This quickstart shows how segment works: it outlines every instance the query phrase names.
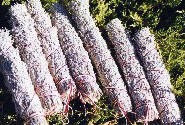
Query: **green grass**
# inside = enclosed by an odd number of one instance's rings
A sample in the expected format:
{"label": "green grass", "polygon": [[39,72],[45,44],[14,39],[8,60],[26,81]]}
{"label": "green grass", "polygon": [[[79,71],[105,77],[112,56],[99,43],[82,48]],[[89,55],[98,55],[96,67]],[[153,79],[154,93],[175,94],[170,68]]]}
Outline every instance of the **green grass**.
{"label": "green grass", "polygon": [[[134,32],[142,27],[150,27],[151,32],[155,34],[156,41],[158,49],[162,57],[166,67],[169,72],[171,77],[171,81],[174,87],[174,92],[176,96],[179,106],[182,112],[184,121],[185,121],[185,57],[185,10],[182,8],[185,8],[185,1],[181,0],[144,0],[140,1],[136,0],[90,0],[90,10],[93,17],[96,21],[97,25],[103,33],[103,36],[106,36],[105,32],[105,26],[110,20],[115,18],[119,18],[127,28],[134,33]],[[69,115],[69,120],[71,125],[77,125],[84,124],[90,125],[97,124],[102,125],[106,123],[111,122],[112,125],[117,124],[125,124],[124,118],[119,118],[113,108],[109,105],[110,103],[108,99],[104,96],[97,105],[101,108],[93,109],[90,105],[86,105],[87,110],[85,111],[82,104],[77,100],[73,101],[71,104],[74,110],[73,115]],[[16,118],[15,113],[13,110],[13,105],[11,101],[9,93],[5,89],[4,87],[0,87],[0,111],[3,104],[4,114],[0,113],[0,118],[1,122],[5,122],[9,123],[11,122],[15,123],[16,120],[21,121],[21,120]],[[56,116],[50,119],[50,123],[58,125],[62,124],[62,120]],[[3,0],[1,8],[7,11],[8,6],[12,0]],[[51,3],[57,0],[42,0],[44,7],[48,9],[50,7]],[[9,15],[0,17],[0,22],[0,26],[7,26],[9,25],[1,23],[2,19],[6,24],[7,19],[2,18],[8,18]],[[10,104],[11,102],[12,110],[8,110],[6,106]],[[5,13],[0,13],[1,15]],[[9,99],[4,99],[6,97]]]}

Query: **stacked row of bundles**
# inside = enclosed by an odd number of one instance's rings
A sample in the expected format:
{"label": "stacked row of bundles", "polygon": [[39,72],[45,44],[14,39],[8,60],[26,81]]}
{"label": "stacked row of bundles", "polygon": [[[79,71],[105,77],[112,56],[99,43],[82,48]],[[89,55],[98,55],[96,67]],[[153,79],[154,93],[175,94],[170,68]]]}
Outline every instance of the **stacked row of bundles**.
{"label": "stacked row of bundles", "polygon": [[[16,4],[10,8],[10,20],[12,27],[11,34],[6,30],[0,30],[0,71],[4,76],[5,84],[12,94],[17,114],[23,117],[28,124],[33,125],[48,125],[46,117],[57,113],[62,117],[67,115],[69,108],[69,102],[73,99],[79,96],[82,103],[87,103],[96,105],[102,94],[102,92],[108,96],[115,109],[123,116],[128,117],[127,114],[133,110],[136,115],[136,120],[147,122],[160,118],[163,124],[170,124],[178,122],[181,118],[179,109],[174,96],[171,90],[172,88],[169,75],[165,68],[160,56],[155,47],[154,37],[150,32],[148,28],[144,28],[136,33],[134,40],[132,40],[119,19],[115,19],[108,23],[106,27],[107,33],[116,55],[116,59],[113,58],[105,40],[104,40],[89,11],[89,0],[71,0],[67,7],[68,11],[60,4],[55,4],[51,10],[51,17],[43,10],[40,0],[28,0],[27,4]],[[76,31],[71,22],[70,15],[75,23]],[[97,82],[97,77],[101,83],[102,91]],[[119,62],[117,67],[115,60]],[[121,74],[118,68],[120,68]],[[128,87],[128,93],[126,87]],[[97,76],[95,74],[96,70]]]}

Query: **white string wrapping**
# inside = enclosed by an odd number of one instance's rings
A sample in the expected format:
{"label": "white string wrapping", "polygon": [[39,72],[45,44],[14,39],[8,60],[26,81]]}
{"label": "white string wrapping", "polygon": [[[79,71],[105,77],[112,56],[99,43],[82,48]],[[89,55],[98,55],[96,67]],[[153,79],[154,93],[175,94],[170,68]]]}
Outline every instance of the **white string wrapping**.
{"label": "white string wrapping", "polygon": [[49,66],[50,73],[52,74],[53,78],[59,92],[67,107],[66,107],[65,111],[69,110],[68,109],[68,105],[70,101],[70,100],[74,98],[76,93],[76,87],[75,83],[70,75],[69,70],[67,65],[65,56],[64,55],[60,46],[57,33],[57,29],[54,27],[52,27],[51,20],[49,16],[42,7],[40,0],[29,0],[27,4],[28,11],[31,15],[34,20],[35,24],[35,28],[37,32],[39,40],[40,40],[42,47],[44,53],[48,62]]}
{"label": "white string wrapping", "polygon": [[58,113],[62,112],[63,108],[62,101],[56,87],[52,77],[50,73],[49,74],[48,64],[42,51],[42,49],[40,45],[40,42],[37,37],[37,34],[34,27],[34,22],[27,10],[26,6],[23,4],[16,4],[16,5],[10,7],[10,15],[13,29],[12,30],[13,37],[19,50],[22,60],[26,63],[28,68],[28,72],[30,75],[35,88],[36,93],[38,94],[41,101],[43,108],[47,111],[47,115],[51,115],[55,113]]}
{"label": "white string wrapping", "polygon": [[73,77],[75,80],[79,94],[81,94],[82,98],[81,101],[84,103],[89,102],[87,103],[93,104],[98,101],[100,97],[102,92],[97,83],[96,80],[95,74],[93,70],[93,67],[89,58],[88,54],[84,48],[81,40],[74,28],[71,24],[63,7],[59,4],[55,4],[53,7],[52,12],[52,19],[53,25],[57,27],[58,29],[58,34],[61,46],[64,53],[66,57],[68,65]]}
{"label": "white string wrapping", "polygon": [[22,62],[18,51],[12,46],[13,40],[12,42],[12,38],[9,34],[9,31],[0,29],[0,71],[3,75],[5,79],[5,84],[10,92],[11,92],[15,106],[16,112],[19,115],[26,121],[28,125],[48,125],[48,124],[44,116],[44,111],[41,105],[39,98],[35,92],[29,75],[27,71],[25,63]]}
{"label": "white string wrapping", "polygon": [[144,73],[143,68],[140,64],[135,54],[135,51],[133,46],[130,41],[129,36],[126,32],[125,27],[122,25],[120,20],[116,18],[107,24],[106,29],[108,33],[109,38],[114,47],[114,49],[116,53],[116,57],[121,69],[123,73],[129,89],[129,91],[134,103],[136,115],[136,119],[139,120],[149,122],[147,121],[152,121],[156,119],[158,119],[158,112],[156,108],[153,96],[151,90],[150,86],[146,78]]}
{"label": "white string wrapping", "polygon": [[149,28],[144,28],[140,30],[135,34],[135,43],[137,47],[138,51],[138,53],[143,64],[144,68],[146,71],[147,79],[148,79],[152,89],[152,91],[154,95],[155,101],[156,99],[157,108],[159,112],[160,119],[162,120],[162,123],[167,124],[175,123],[180,120],[181,117],[178,105],[177,105],[175,97],[171,90],[172,88],[172,86],[170,82],[170,78],[169,74],[165,68],[165,67],[159,54],[157,51],[156,47],[155,49],[154,35],[150,33]]}
{"label": "white string wrapping", "polygon": [[99,30],[96,26],[93,19],[90,14],[89,9],[89,0],[72,0],[70,3],[69,8],[71,12],[72,17],[74,20],[76,24],[82,39],[84,43],[85,47],[89,54],[91,59],[95,66],[96,70],[97,70],[105,92],[109,97],[111,101],[120,112],[121,110],[122,114],[126,116],[126,112],[130,112],[132,108],[130,98],[127,92],[126,87],[122,78],[118,70],[118,68],[110,53],[110,52],[107,47],[107,45],[101,34]]}

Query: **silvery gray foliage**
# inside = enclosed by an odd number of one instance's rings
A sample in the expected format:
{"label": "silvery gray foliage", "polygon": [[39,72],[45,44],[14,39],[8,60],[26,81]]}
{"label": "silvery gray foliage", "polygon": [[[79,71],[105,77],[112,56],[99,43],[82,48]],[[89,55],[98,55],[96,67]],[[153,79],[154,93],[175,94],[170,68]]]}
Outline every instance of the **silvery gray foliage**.
{"label": "silvery gray foliage", "polygon": [[48,15],[42,7],[40,0],[29,0],[27,4],[28,11],[31,15],[34,20],[35,26],[36,32],[37,30],[38,37],[41,43],[43,51],[45,55],[49,65],[49,69],[53,77],[55,83],[61,96],[65,103],[67,107],[66,108],[66,112],[67,110],[68,104],[70,100],[74,98],[76,93],[76,87],[75,83],[70,75],[69,70],[67,65],[65,56],[64,55],[60,46],[57,33],[57,29],[56,27],[52,27],[50,16]]}
{"label": "silvery gray foliage", "polygon": [[146,78],[144,73],[143,68],[140,64],[135,54],[135,51],[133,46],[130,41],[129,36],[127,33],[120,20],[116,18],[107,24],[106,29],[108,33],[109,38],[114,47],[114,49],[116,53],[116,57],[120,66],[121,70],[123,73],[129,89],[130,94],[133,100],[135,108],[136,118],[137,120],[148,121],[152,121],[156,119],[158,119],[158,112],[156,108],[153,96],[151,90],[150,86]]}
{"label": "silvery gray foliage", "polygon": [[99,77],[105,92],[109,97],[112,103],[115,107],[121,111],[123,115],[126,115],[126,112],[130,112],[132,108],[130,98],[127,92],[126,87],[122,78],[118,70],[118,68],[115,62],[108,49],[107,45],[100,32],[98,28],[95,24],[93,19],[90,14],[89,9],[89,0],[72,0],[69,5],[69,9],[71,12],[72,17],[74,20],[77,26],[80,35],[83,40],[85,47],[89,54],[91,59],[94,64],[96,69],[98,72]]}
{"label": "silvery gray foliage", "polygon": [[34,27],[34,22],[27,10],[26,6],[22,4],[16,4],[16,5],[10,7],[10,15],[13,29],[12,30],[13,37],[15,41],[15,42],[18,47],[22,60],[27,64],[28,72],[34,85],[36,93],[38,94],[41,101],[43,107],[46,111],[48,114],[46,115],[50,115],[56,112],[58,112],[56,113],[62,112],[63,108],[62,101],[56,87],[52,77],[49,71],[47,62],[40,46],[40,41],[38,40],[36,31]]}
{"label": "silvery gray foliage", "polygon": [[174,122],[175,123],[181,118],[179,108],[176,102],[175,96],[174,95],[171,90],[172,88],[172,86],[170,82],[170,78],[169,74],[165,68],[165,67],[160,56],[155,47],[155,44],[154,39],[155,41],[154,35],[150,33],[149,28],[144,28],[140,30],[135,34],[135,43],[137,47],[138,51],[138,53],[143,64],[144,68],[146,71],[147,79],[148,79],[151,86],[154,97],[156,101],[157,107],[159,114],[160,118],[164,124],[170,124]]}
{"label": "silvery gray foliage", "polygon": [[84,48],[81,40],[74,28],[71,24],[65,11],[61,4],[56,4],[53,6],[52,13],[52,19],[53,25],[55,25],[58,29],[58,34],[61,46],[64,53],[67,59],[67,61],[69,68],[76,83],[79,94],[81,94],[82,98],[82,102],[86,103],[87,102],[91,104],[98,101],[100,98],[102,92],[97,83],[96,80],[95,74],[93,70],[93,67],[90,60],[87,52]]}
{"label": "silvery gray foliage", "polygon": [[44,111],[41,105],[39,98],[35,92],[29,75],[27,71],[26,65],[22,62],[18,52],[12,45],[13,41],[11,36],[9,35],[9,31],[0,29],[0,71],[3,75],[5,79],[5,84],[11,93],[13,97],[13,100],[15,105],[16,113],[22,117],[26,122],[27,124],[32,125],[37,125],[41,124],[44,125],[48,125],[48,124],[44,116]]}

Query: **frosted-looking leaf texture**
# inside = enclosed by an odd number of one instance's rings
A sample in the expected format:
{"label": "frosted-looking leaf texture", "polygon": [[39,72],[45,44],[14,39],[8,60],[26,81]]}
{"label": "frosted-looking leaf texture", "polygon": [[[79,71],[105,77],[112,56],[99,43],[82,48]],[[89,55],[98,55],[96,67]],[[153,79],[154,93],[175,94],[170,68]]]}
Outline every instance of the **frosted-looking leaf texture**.
{"label": "frosted-looking leaf texture", "polygon": [[53,25],[55,25],[58,29],[58,34],[61,46],[66,57],[69,68],[74,79],[76,83],[79,94],[82,96],[81,101],[85,103],[87,102],[91,104],[93,104],[99,100],[102,92],[98,85],[96,81],[96,77],[94,72],[93,67],[89,58],[87,51],[84,49],[83,44],[75,29],[71,24],[66,12],[63,6],[59,4],[55,4],[54,6],[53,4],[52,15],[52,19]]}
{"label": "frosted-looking leaf texture", "polygon": [[[29,0],[27,4],[28,11],[31,15],[34,20],[35,28],[37,32],[38,37],[41,43],[42,49],[48,62],[50,72],[53,78],[55,83],[58,90],[61,95],[61,98],[64,102],[67,107],[70,101],[70,100],[74,98],[76,93],[76,87],[75,83],[70,75],[68,67],[66,61],[66,59],[63,53],[59,43],[57,32],[57,28],[52,26],[50,16],[45,11],[42,7],[40,0]],[[65,109],[66,111],[69,109]]]}
{"label": "frosted-looking leaf texture", "polygon": [[41,124],[44,125],[48,125],[48,124],[45,118],[45,113],[41,105],[39,98],[36,93],[35,93],[33,84],[27,71],[26,65],[25,63],[21,61],[18,50],[15,49],[12,45],[13,41],[11,36],[9,35],[9,31],[7,30],[1,29],[0,32],[0,71],[4,77],[4,82],[10,92],[11,92],[15,106],[16,112],[19,115],[25,120],[27,124],[32,125],[37,125]]}
{"label": "frosted-looking leaf texture", "polygon": [[151,90],[150,86],[146,78],[144,73],[143,68],[140,64],[138,59],[135,54],[134,46],[132,45],[128,35],[124,26],[122,25],[120,20],[116,18],[109,22],[106,27],[108,34],[110,40],[114,47],[115,53],[116,51],[116,57],[119,63],[120,68],[123,73],[129,89],[129,91],[134,103],[134,107],[136,115],[136,119],[138,120],[145,121],[152,121],[156,119],[158,119],[158,112],[156,108],[153,96]]}
{"label": "frosted-looking leaf texture", "polygon": [[175,95],[171,92],[172,86],[170,82],[170,78],[169,74],[165,68],[165,67],[160,56],[155,47],[155,41],[154,35],[150,33],[149,28],[142,28],[142,29],[138,31],[135,35],[135,43],[137,47],[138,53],[143,64],[144,68],[146,71],[147,78],[151,86],[152,90],[157,106],[160,118],[164,124],[168,124],[175,123],[180,120],[181,117],[178,105],[176,102]]}
{"label": "frosted-looking leaf texture", "polygon": [[122,78],[118,70],[118,68],[116,64],[107,47],[107,45],[100,32],[98,28],[95,24],[93,19],[90,14],[89,9],[89,0],[73,0],[71,1],[70,2],[69,9],[71,12],[72,17],[75,22],[77,26],[78,31],[82,39],[86,49],[87,50],[92,61],[97,71],[105,93],[108,95],[112,103],[118,110],[122,112],[123,115],[126,115],[126,112],[130,112],[132,108],[130,98],[127,92],[126,87]]}
{"label": "frosted-looking leaf texture", "polygon": [[54,113],[57,112],[57,113],[62,112],[63,108],[62,101],[56,87],[52,77],[49,71],[47,62],[40,46],[40,42],[37,37],[37,34],[34,27],[34,22],[27,10],[26,6],[23,4],[16,4],[10,8],[10,13],[12,25],[13,29],[12,30],[13,37],[18,48],[22,59],[26,64],[28,69],[28,72],[34,85],[36,93],[37,93],[41,101],[43,107],[49,115]]}

